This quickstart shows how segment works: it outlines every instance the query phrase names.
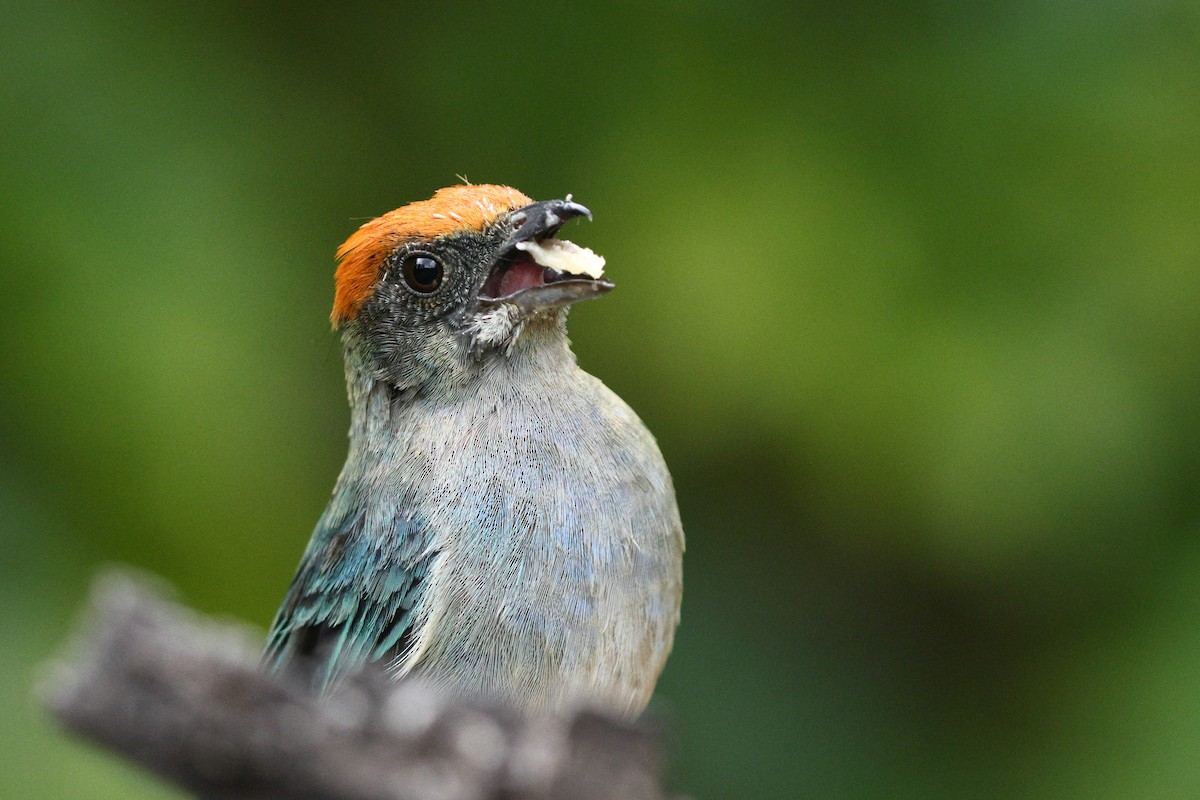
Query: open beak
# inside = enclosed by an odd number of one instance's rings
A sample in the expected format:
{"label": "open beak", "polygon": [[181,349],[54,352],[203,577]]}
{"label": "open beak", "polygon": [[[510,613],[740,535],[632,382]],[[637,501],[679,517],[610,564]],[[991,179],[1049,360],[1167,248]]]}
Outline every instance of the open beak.
{"label": "open beak", "polygon": [[554,237],[562,226],[572,218],[583,216],[592,219],[588,208],[571,200],[569,196],[565,199],[537,202],[511,212],[507,221],[513,232],[501,247],[496,261],[480,292],[479,301],[481,308],[495,307],[506,304],[515,306],[525,313],[555,308],[600,296],[614,288],[614,283],[602,277],[604,260],[590,250]]}

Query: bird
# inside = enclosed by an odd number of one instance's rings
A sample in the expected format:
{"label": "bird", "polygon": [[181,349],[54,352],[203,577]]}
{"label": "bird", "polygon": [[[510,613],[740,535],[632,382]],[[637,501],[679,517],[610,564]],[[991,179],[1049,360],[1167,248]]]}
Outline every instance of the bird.
{"label": "bird", "polygon": [[655,439],[629,405],[577,364],[565,330],[569,308],[612,291],[602,256],[557,236],[565,222],[593,214],[571,197],[538,202],[509,186],[463,183],[364,222],[338,249],[331,325],[341,335],[351,422],[347,459],[269,631],[264,654],[265,668],[301,676],[317,692],[326,693],[370,664],[397,679],[409,675],[453,696],[491,700],[524,712],[549,712],[585,706],[633,717],[646,707],[668,656],[680,618],[684,537],[673,482]]}

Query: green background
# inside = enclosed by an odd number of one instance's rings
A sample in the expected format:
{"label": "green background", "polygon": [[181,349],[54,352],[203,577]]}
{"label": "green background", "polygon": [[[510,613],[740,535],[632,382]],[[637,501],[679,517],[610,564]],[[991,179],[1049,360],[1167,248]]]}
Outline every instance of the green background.
{"label": "green background", "polygon": [[54,2],[6,4],[0,43],[0,513],[0,596],[7,621],[0,653],[0,796],[19,798],[165,798],[177,796],[135,770],[55,733],[31,699],[31,687],[69,630],[96,566],[120,561],[166,577],[198,609],[267,625],[342,463],[347,422],[338,342],[328,329],[333,249],[362,221],[458,180],[508,183],[539,199],[573,194],[596,213],[568,235],[606,255],[617,292],[571,315],[579,361],[630,402],[656,434],[675,476],[688,539],[684,620],[655,704],[674,724],[674,786],[699,798],[1172,798],[1200,796],[1200,15],[1195,3],[1161,2],[516,4],[500,5]]}

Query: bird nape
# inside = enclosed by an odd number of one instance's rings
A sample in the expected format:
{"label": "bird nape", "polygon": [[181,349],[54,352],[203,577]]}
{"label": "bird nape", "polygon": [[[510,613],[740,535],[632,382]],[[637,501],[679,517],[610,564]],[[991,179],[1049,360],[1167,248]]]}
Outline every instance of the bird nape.
{"label": "bird nape", "polygon": [[270,668],[302,671],[320,691],[373,661],[397,677],[411,674],[455,694],[497,700],[523,710],[551,710],[582,703],[633,715],[646,706],[667,656],[679,618],[684,539],[670,475],[652,435],[626,403],[577,365],[565,333],[570,304],[610,292],[602,257],[556,236],[566,221],[592,213],[570,198],[538,202],[507,186],[460,184],[363,224],[339,249],[332,322],[342,335],[351,420],[348,457],[267,638],[265,661]]}

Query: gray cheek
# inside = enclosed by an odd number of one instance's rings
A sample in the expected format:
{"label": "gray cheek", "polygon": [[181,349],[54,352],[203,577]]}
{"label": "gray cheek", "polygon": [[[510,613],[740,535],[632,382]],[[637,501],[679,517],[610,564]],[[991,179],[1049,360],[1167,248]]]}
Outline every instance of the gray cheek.
{"label": "gray cheek", "polygon": [[448,323],[438,320],[415,327],[403,325],[392,319],[372,318],[347,327],[343,334],[349,347],[365,354],[357,368],[368,375],[399,390],[422,388],[440,378],[457,379],[469,366],[469,358],[460,335],[456,335]]}

